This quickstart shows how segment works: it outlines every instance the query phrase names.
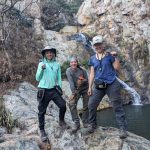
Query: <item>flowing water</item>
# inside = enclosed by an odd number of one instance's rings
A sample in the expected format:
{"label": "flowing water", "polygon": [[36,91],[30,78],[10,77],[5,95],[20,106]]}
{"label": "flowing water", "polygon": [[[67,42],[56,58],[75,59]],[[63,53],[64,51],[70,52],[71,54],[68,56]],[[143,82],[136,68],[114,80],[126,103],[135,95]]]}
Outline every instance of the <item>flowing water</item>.
{"label": "flowing water", "polygon": [[136,90],[130,87],[124,82],[118,78],[117,79],[121,84],[125,90],[129,92],[133,97],[133,101],[134,99],[133,104],[134,105],[143,105],[141,103],[141,99],[139,94],[135,91]]}
{"label": "flowing water", "polygon": [[[124,106],[125,112],[126,112],[126,116],[128,124],[128,131],[129,131],[136,134],[146,138],[146,139],[150,140],[150,116],[149,118],[150,110],[150,105],[137,105],[139,106],[133,105],[127,105],[129,106]],[[112,108],[110,109],[103,110],[97,113],[97,121],[99,126],[108,127],[117,127],[116,121],[115,118],[115,113],[113,113],[113,109]]]}

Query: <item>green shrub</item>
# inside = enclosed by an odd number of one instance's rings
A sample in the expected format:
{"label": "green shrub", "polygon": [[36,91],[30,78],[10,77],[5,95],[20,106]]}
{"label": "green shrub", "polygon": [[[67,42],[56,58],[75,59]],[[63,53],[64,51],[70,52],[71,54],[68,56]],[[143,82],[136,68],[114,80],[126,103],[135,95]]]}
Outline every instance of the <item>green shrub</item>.
{"label": "green shrub", "polygon": [[13,119],[10,112],[7,111],[4,105],[4,100],[1,96],[0,98],[0,126],[6,127],[9,134],[10,132],[11,134],[13,127],[19,126],[18,125],[18,121],[17,120],[13,120]]}
{"label": "green shrub", "polygon": [[70,66],[70,62],[69,61],[65,61],[62,65],[61,67],[61,71],[62,79],[66,79],[66,69]]}
{"label": "green shrub", "polygon": [[84,60],[80,61],[81,66],[82,66],[86,69],[88,69],[89,65],[88,67],[88,59],[82,59]]}

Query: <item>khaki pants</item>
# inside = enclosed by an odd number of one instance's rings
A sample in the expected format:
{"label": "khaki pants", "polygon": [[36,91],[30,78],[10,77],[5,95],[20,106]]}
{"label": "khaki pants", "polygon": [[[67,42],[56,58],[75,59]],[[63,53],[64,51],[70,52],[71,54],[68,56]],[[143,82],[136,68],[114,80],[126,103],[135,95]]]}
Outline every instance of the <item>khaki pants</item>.
{"label": "khaki pants", "polygon": [[87,90],[83,90],[85,91],[82,91],[76,94],[76,96],[69,101],[69,107],[71,112],[72,118],[72,119],[74,123],[79,125],[80,124],[79,117],[77,110],[77,104],[80,97],[82,96],[83,106],[82,118],[81,119],[83,123],[83,124],[87,124],[88,122],[89,111],[88,110],[88,105],[89,97],[87,93]]}

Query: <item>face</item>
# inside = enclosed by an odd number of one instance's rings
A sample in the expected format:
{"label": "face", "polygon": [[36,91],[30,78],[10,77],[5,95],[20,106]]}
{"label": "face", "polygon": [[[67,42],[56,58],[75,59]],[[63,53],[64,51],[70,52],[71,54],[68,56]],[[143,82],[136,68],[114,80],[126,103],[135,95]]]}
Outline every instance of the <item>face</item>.
{"label": "face", "polygon": [[98,43],[94,44],[94,47],[97,53],[103,53],[104,52],[104,48],[103,43]]}
{"label": "face", "polygon": [[70,65],[72,69],[76,69],[78,64],[76,60],[72,60],[70,63]]}
{"label": "face", "polygon": [[46,51],[45,53],[45,57],[49,60],[53,59],[55,55],[55,54],[50,51]]}

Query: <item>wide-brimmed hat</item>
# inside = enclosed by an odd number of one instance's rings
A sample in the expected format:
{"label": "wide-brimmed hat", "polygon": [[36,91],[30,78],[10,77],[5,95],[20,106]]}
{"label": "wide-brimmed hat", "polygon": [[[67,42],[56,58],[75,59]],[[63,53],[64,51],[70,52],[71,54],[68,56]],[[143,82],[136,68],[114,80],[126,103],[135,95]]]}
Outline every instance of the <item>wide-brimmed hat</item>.
{"label": "wide-brimmed hat", "polygon": [[56,56],[56,49],[52,47],[48,46],[47,46],[43,49],[42,49],[41,53],[44,58],[44,56],[46,51],[50,51],[55,54],[55,58]]}
{"label": "wide-brimmed hat", "polygon": [[92,45],[94,45],[98,43],[103,43],[103,37],[100,35],[96,35],[98,36],[93,37],[92,41]]}

